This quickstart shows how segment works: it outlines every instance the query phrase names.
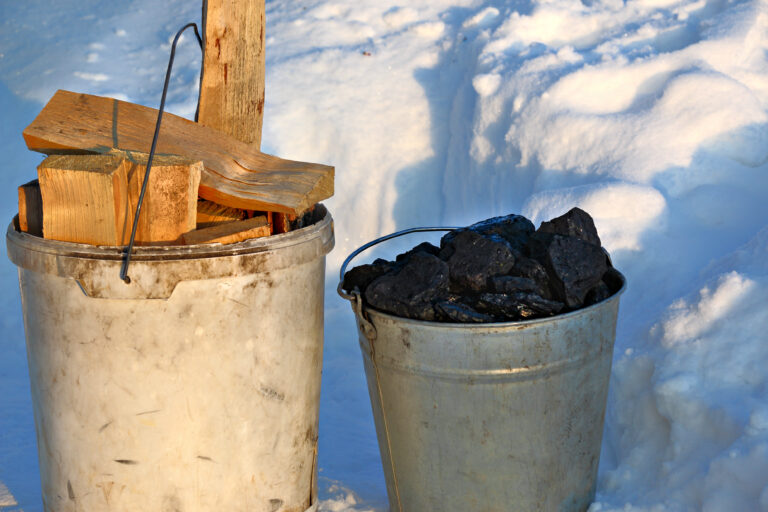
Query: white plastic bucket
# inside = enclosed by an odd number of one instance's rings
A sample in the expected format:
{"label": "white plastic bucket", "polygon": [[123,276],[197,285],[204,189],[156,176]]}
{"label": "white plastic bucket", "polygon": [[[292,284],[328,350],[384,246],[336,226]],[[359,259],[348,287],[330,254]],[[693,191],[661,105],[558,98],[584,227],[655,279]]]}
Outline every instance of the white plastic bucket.
{"label": "white plastic bucket", "polygon": [[120,281],[121,249],[52,241],[21,233],[12,224],[7,231],[8,256],[18,266],[39,454],[44,510],[54,512],[127,511],[198,511],[299,512],[316,509],[318,412],[322,358],[324,277],[325,256],[334,246],[332,217],[322,208],[323,219],[313,225],[289,233],[227,245],[137,248],[130,266],[131,284]]}

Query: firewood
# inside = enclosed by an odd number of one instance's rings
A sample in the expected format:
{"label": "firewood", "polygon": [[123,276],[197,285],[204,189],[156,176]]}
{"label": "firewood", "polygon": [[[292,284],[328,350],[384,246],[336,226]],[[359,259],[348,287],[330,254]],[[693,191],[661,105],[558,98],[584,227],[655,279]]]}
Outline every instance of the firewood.
{"label": "firewood", "polygon": [[[140,215],[135,242],[138,245],[166,245],[170,243],[179,242],[182,235],[196,228],[198,188],[203,167],[202,162],[190,160],[184,157],[169,155],[155,155]],[[146,170],[147,154],[141,153],[127,153],[130,164],[128,174],[129,196],[131,220],[135,212]]]}
{"label": "firewood", "polygon": [[[212,129],[165,112],[156,153],[182,155],[192,160],[201,160],[204,165],[199,191],[201,197],[223,205],[237,208],[288,213],[296,215],[333,194],[333,167],[287,160],[261,153],[257,148]],[[113,149],[128,151],[149,152],[157,115],[157,110],[113,99],[59,90],[23,134],[29,149],[50,154],[74,151],[96,153],[106,153]]]}
{"label": "firewood", "polygon": [[21,231],[37,236],[43,237],[43,217],[42,198],[38,179],[30,182],[18,187],[19,207],[19,227]]}
{"label": "firewood", "polygon": [[270,227],[265,216],[260,216],[249,219],[220,224],[210,227],[189,232],[183,235],[183,243],[187,245],[214,243],[228,244],[270,235]]}
{"label": "firewood", "polygon": [[273,213],[274,225],[274,233],[277,234],[285,233],[291,231],[291,221],[295,220],[297,216],[281,213]]}
{"label": "firewood", "polygon": [[260,146],[264,103],[265,65],[264,40],[265,28],[265,5],[263,0],[208,0],[205,6],[205,47],[198,122],[231,136],[258,149]]}
{"label": "firewood", "polygon": [[[38,168],[43,210],[43,237],[51,239],[97,245],[121,246],[128,243],[142,184],[146,171],[147,154],[126,153],[104,155],[59,155],[48,157]],[[196,228],[196,212],[197,192],[202,164],[178,156],[158,155],[154,160],[136,234],[136,245],[166,245],[180,242],[181,235]]]}
{"label": "firewood", "polygon": [[202,229],[214,226],[219,224],[241,220],[252,217],[247,210],[231,208],[208,201],[200,198],[197,203],[197,218],[196,229]]}
{"label": "firewood", "polygon": [[130,233],[131,217],[128,199],[128,183],[127,179],[129,163],[126,159],[115,155],[86,156],[82,155],[59,155],[46,158],[37,168],[43,206],[43,236],[48,239],[97,245],[124,245]]}

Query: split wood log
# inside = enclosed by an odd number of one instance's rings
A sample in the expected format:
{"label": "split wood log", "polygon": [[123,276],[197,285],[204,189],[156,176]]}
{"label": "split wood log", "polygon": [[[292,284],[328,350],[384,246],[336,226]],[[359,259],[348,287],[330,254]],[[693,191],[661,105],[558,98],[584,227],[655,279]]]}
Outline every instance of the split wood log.
{"label": "split wood log", "polygon": [[[48,157],[38,168],[43,210],[43,237],[51,239],[96,245],[122,246],[128,243],[142,184],[146,170],[147,155],[134,153],[126,154],[117,153],[105,155],[59,155]],[[136,234],[136,245],[163,245],[180,242],[181,235],[196,228],[196,203],[202,163],[171,155],[157,155],[154,160]]]}
{"label": "split wood log", "polygon": [[[323,165],[286,160],[262,153],[253,146],[239,141],[217,131],[166,112],[163,121],[156,152],[160,154],[175,154],[202,161],[205,167],[201,179],[199,193],[201,197],[223,205],[237,208],[298,214],[333,194],[333,167]],[[113,99],[59,90],[23,134],[29,149],[49,154],[67,152],[108,153],[113,148],[125,151],[149,152],[158,110]]]}
{"label": "split wood log", "polygon": [[274,221],[274,233],[276,234],[285,233],[291,231],[291,221],[297,219],[295,215],[286,214],[282,213],[275,213],[273,217]]}
{"label": "split wood log", "polygon": [[215,243],[230,244],[254,238],[268,236],[270,235],[270,227],[265,216],[258,216],[250,219],[220,224],[210,227],[193,231],[183,235],[183,242],[187,245]]}
{"label": "split wood log", "polygon": [[[155,155],[138,223],[135,241],[136,245],[166,245],[170,243],[180,243],[182,234],[197,229],[197,212],[198,190],[203,168],[202,162],[174,155]],[[128,179],[131,222],[133,220],[145,175],[148,153],[125,153],[129,162]]]}
{"label": "split wood log", "polygon": [[197,204],[197,210],[196,229],[201,229],[228,222],[243,220],[249,217],[247,210],[237,209],[220,205],[204,199],[200,199]]}
{"label": "split wood log", "polygon": [[262,124],[264,104],[265,65],[264,41],[265,35],[265,0],[206,0],[203,13],[205,42],[198,122],[226,134],[259,150],[261,142]]}
{"label": "split wood log", "polygon": [[43,236],[43,216],[42,199],[39,182],[38,180],[34,180],[19,187],[18,186],[19,209],[19,229],[24,232],[41,237]]}
{"label": "split wood log", "polygon": [[43,205],[43,234],[45,238],[63,241],[99,245],[117,246],[126,244],[130,234],[131,214],[128,205],[128,161],[124,158],[114,155],[85,156],[81,155],[59,155],[48,157],[37,167]]}

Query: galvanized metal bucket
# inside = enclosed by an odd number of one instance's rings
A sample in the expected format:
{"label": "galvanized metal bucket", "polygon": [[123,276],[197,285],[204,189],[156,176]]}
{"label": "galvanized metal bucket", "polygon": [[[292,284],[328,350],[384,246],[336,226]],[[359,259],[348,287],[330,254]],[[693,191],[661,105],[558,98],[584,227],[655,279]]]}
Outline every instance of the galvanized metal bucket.
{"label": "galvanized metal bucket", "polygon": [[13,224],[7,231],[8,256],[18,266],[39,454],[44,510],[54,512],[129,511],[198,511],[299,512],[316,509],[318,413],[322,357],[325,255],[334,247],[332,218],[323,208],[324,218],[312,226],[284,234],[227,245],[137,248],[126,285],[119,277],[123,256],[120,248],[91,246],[47,240],[19,232]]}
{"label": "galvanized metal bucket", "polygon": [[[492,324],[457,324],[426,322],[397,317],[364,306],[359,293],[347,294],[339,287],[340,294],[351,301],[357,320],[360,342],[392,512],[585,511],[594,497],[619,300],[624,287],[605,301],[574,312],[544,319]],[[347,258],[341,270],[342,279],[349,261],[366,248],[408,232],[449,230],[445,228],[418,228],[383,237],[360,248]]]}

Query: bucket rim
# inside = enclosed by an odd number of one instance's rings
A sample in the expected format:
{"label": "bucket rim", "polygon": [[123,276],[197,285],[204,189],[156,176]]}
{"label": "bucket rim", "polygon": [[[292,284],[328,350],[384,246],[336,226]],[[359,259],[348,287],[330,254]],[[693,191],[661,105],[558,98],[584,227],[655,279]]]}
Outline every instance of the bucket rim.
{"label": "bucket rim", "polygon": [[[383,318],[394,323],[416,325],[433,328],[452,329],[486,329],[525,328],[590,314],[597,309],[605,307],[614,302],[618,302],[621,295],[627,290],[627,279],[621,272],[614,268],[622,281],[622,286],[608,298],[585,307],[566,313],[536,319],[503,322],[466,323],[454,322],[438,322],[407,318],[384,312],[368,305],[364,307],[365,312],[374,316]],[[359,296],[358,292],[352,293]]]}
{"label": "bucket rim", "polygon": [[[330,223],[331,227],[334,221],[328,210],[322,203],[317,204],[323,217],[313,224],[293,231],[229,244],[160,245],[134,246],[131,261],[163,261],[214,258],[244,255],[281,249],[305,242],[307,238],[321,237]],[[6,234],[7,245],[16,245],[35,252],[60,256],[109,261],[122,261],[125,257],[126,246],[101,246],[47,239],[20,231],[17,214],[9,224]]]}

